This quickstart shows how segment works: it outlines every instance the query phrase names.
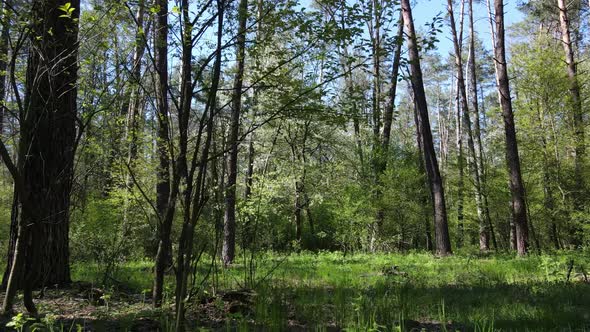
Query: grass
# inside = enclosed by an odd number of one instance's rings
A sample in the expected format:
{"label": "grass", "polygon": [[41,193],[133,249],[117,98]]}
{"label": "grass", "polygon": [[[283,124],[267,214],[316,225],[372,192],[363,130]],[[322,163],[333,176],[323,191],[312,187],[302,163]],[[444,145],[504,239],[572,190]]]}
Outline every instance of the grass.
{"label": "grass", "polygon": [[[583,253],[564,253],[518,258],[505,255],[492,255],[485,257],[461,255],[444,258],[436,258],[427,253],[393,254],[359,254],[345,257],[340,253],[304,253],[285,256],[269,253],[262,254],[256,259],[256,269],[250,269],[248,262],[238,262],[229,269],[214,269],[203,284],[190,309],[191,326],[196,330],[198,326],[212,327],[216,330],[246,331],[254,329],[269,331],[297,330],[328,331],[334,330],[361,331],[437,330],[444,331],[590,331],[590,284],[583,282],[577,272],[583,271],[590,261],[589,256]],[[149,308],[149,290],[151,286],[151,261],[128,263],[118,268],[112,278],[113,303],[109,309],[101,308],[87,315],[95,315],[103,328],[114,322],[124,322],[123,326],[133,326],[133,321],[148,317],[159,321],[159,326],[171,325],[170,306],[156,313]],[[246,309],[232,310],[234,303],[224,302],[222,295],[229,290],[241,289],[246,286],[253,288],[256,295]],[[72,271],[74,279],[97,283],[102,280],[101,269],[95,264],[74,264]],[[166,295],[170,303],[173,292],[172,276],[169,276]],[[570,282],[565,282],[570,259],[575,261]],[[202,265],[198,270],[198,284],[210,268]],[[118,292],[135,295],[129,296],[117,296]],[[48,303],[44,308],[50,311]]]}
{"label": "grass", "polygon": [[[439,259],[427,254],[391,255],[357,255],[349,258],[333,253],[309,254],[291,256],[276,269],[271,279],[257,288],[259,295],[255,319],[265,325],[280,328],[289,320],[299,322],[305,326],[333,326],[364,330],[375,328],[382,330],[394,330],[401,320],[423,327],[430,322],[453,322],[452,328],[461,327],[471,330],[492,325],[497,329],[510,330],[581,330],[590,327],[590,284],[578,282],[565,283],[570,257],[566,255],[536,256],[520,259],[509,256],[496,256],[485,258],[455,256]],[[381,273],[384,267],[395,265],[404,273],[388,276]],[[578,267],[587,265],[588,259],[580,254],[573,258]],[[264,313],[280,311],[267,317]]]}

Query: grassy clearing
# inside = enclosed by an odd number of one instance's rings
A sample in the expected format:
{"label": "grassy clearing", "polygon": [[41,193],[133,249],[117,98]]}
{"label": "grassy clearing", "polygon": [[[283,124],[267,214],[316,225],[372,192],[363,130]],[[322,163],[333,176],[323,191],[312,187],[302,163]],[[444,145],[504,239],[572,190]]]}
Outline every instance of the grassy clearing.
{"label": "grassy clearing", "polygon": [[[483,257],[461,255],[445,258],[437,258],[425,253],[360,255],[345,256],[339,253],[305,253],[287,256],[268,253],[257,257],[254,267],[245,260],[226,270],[201,266],[197,271],[197,285],[209,273],[208,277],[194,297],[189,315],[192,327],[203,326],[219,330],[304,330],[393,331],[417,329],[484,331],[590,331],[590,284],[583,281],[583,273],[590,262],[589,256],[581,253],[566,253],[520,258],[498,255]],[[63,303],[56,308],[49,300],[39,306],[60,319],[94,321],[91,325],[100,330],[111,330],[116,325],[120,330],[133,329],[138,320],[144,326],[157,326],[162,330],[171,325],[170,306],[156,313],[150,309],[151,261],[127,263],[117,268],[107,289],[108,306],[87,301],[75,306]],[[99,284],[103,270],[95,264],[76,264],[73,268],[74,279]],[[169,275],[168,301],[172,302],[173,284]],[[569,262],[574,259],[570,282],[566,282]],[[252,287],[254,296],[249,293],[228,291]],[[75,299],[77,295],[73,294],[68,298]]]}

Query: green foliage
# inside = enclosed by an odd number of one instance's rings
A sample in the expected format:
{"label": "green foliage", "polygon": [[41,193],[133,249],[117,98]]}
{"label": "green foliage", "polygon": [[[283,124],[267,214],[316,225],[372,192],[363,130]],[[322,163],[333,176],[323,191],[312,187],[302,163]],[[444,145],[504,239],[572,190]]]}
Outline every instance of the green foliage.
{"label": "green foliage", "polygon": [[58,17],[63,18],[67,18],[71,19],[74,11],[77,8],[71,7],[71,2],[66,2],[65,4],[58,7],[58,11],[59,10],[65,14],[63,14]]}

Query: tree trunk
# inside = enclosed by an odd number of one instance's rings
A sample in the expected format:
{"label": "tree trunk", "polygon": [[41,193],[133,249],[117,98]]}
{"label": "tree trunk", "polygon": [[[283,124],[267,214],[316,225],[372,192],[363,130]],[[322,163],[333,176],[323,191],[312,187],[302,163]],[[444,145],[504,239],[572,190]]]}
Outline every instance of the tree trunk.
{"label": "tree trunk", "polygon": [[[568,13],[565,0],[557,0],[559,11],[559,16],[561,31],[561,40],[564,50],[568,76],[570,85],[569,87],[571,99],[572,116],[573,118],[575,134],[575,174],[574,172],[575,182],[574,195],[573,199],[575,211],[580,212],[584,210],[584,205],[586,200],[584,160],[585,152],[585,132],[584,113],[582,107],[582,99],[580,93],[580,86],[577,75],[577,64],[575,60],[573,43],[571,39],[570,21],[568,17]],[[574,234],[572,239],[574,244],[581,245],[581,240],[578,235]],[[574,229],[578,229],[577,224]]]}
{"label": "tree trunk", "polygon": [[158,10],[155,21],[154,34],[155,61],[154,65],[157,73],[156,81],[157,127],[157,133],[156,148],[159,162],[156,177],[156,208],[158,215],[158,249],[155,259],[153,296],[152,300],[155,308],[161,305],[163,290],[165,268],[171,264],[171,231],[173,218],[167,216],[173,207],[169,206],[171,189],[170,180],[169,127],[168,123],[169,113],[168,90],[168,0],[156,0],[155,5]]}
{"label": "tree trunk", "polygon": [[137,27],[135,39],[135,46],[131,74],[131,82],[129,100],[129,105],[127,113],[126,128],[126,138],[128,146],[128,157],[127,161],[131,168],[137,158],[138,148],[138,143],[139,125],[142,114],[141,105],[141,80],[142,60],[145,50],[145,46],[147,32],[144,26],[145,5],[143,0],[139,0],[136,17],[136,21]]}
{"label": "tree trunk", "polygon": [[7,259],[6,266],[1,285],[0,284],[0,289],[6,290],[14,257],[13,258],[16,247],[18,229],[19,217],[20,205],[18,197],[18,192],[16,186],[14,186],[13,193],[13,197],[11,210],[11,214],[9,236]]}
{"label": "tree trunk", "polygon": [[543,109],[539,109],[539,128],[541,135],[541,142],[543,150],[543,184],[544,204],[544,208],[550,222],[549,225],[549,237],[555,249],[560,250],[559,240],[557,234],[557,228],[555,214],[556,214],[555,207],[555,200],[553,195],[553,191],[550,161],[550,153],[547,144],[545,121],[545,113],[546,103],[543,101]]}
{"label": "tree trunk", "polygon": [[[210,149],[213,136],[213,130],[217,108],[217,94],[221,75],[222,49],[224,22],[224,15],[226,4],[225,0],[217,0],[217,21],[215,62],[213,66],[211,83],[201,121],[197,143],[194,148],[190,169],[187,176],[183,210],[184,217],[178,245],[175,298],[176,332],[184,331],[185,321],[185,308],[187,299],[189,275],[192,271],[191,266],[193,262],[194,231],[206,201],[206,177],[210,153]],[[189,12],[188,0],[183,0],[182,11],[186,23]],[[189,42],[184,43],[185,51],[190,47]],[[184,55],[188,54],[183,51]]]}
{"label": "tree trunk", "polygon": [[[469,0],[470,21],[469,54],[468,66],[469,78],[469,89],[471,97],[471,105],[474,121],[473,135],[476,143],[476,152],[475,163],[478,167],[479,171],[479,193],[477,193],[481,202],[481,208],[483,211],[478,210],[478,216],[481,223],[483,219],[483,226],[480,222],[480,249],[483,241],[489,241],[490,236],[494,249],[497,249],[497,243],[490,215],[487,193],[486,171],[484,159],[484,149],[483,149],[478,98],[477,72],[475,48],[475,34],[474,21],[473,0]],[[483,216],[479,217],[480,212],[483,212]]]}
{"label": "tree trunk", "polygon": [[504,0],[495,0],[496,43],[494,48],[495,58],[495,65],[499,97],[503,116],[505,129],[506,159],[509,173],[510,187],[512,197],[516,240],[517,244],[517,251],[519,255],[525,255],[528,250],[528,232],[527,217],[523,182],[522,177],[514,119],[507,68],[505,44],[504,15]]}
{"label": "tree trunk", "polygon": [[455,97],[456,103],[455,102],[456,116],[456,137],[457,159],[458,178],[457,185],[457,229],[458,227],[457,244],[459,247],[463,245],[464,237],[464,201],[465,197],[464,192],[465,188],[464,171],[464,163],[463,140],[461,116],[461,107],[459,102],[460,96],[458,79],[457,81],[457,89]]}
{"label": "tree trunk", "polygon": [[244,200],[248,200],[251,197],[253,184],[254,170],[255,155],[254,140],[254,133],[249,134],[248,155],[248,162],[245,180]]}
{"label": "tree trunk", "polygon": [[25,305],[31,313],[36,314],[31,293],[33,288],[71,282],[69,262],[69,218],[70,196],[73,178],[73,167],[75,151],[77,109],[76,105],[77,87],[78,20],[80,12],[80,1],[71,1],[67,17],[63,17],[64,11],[58,9],[64,2],[55,0],[33,1],[31,35],[26,79],[25,94],[25,108],[22,112],[18,153],[18,165],[13,172],[22,209],[18,227],[18,235],[3,309],[10,312],[16,291],[21,285],[25,292]]}
{"label": "tree trunk", "polygon": [[[422,211],[425,223],[425,246],[426,250],[430,252],[433,251],[432,237],[430,225],[429,216],[431,212],[429,208],[428,194],[429,193],[425,192],[420,198],[422,205]],[[422,140],[421,130],[419,126],[416,126],[416,132],[418,151],[417,165],[421,172],[420,172],[424,179],[424,189],[428,188],[429,186],[425,172],[426,167],[424,161],[423,154],[424,152]],[[414,107],[414,119],[415,123],[419,123],[418,116],[418,112],[415,101],[413,101]]]}
{"label": "tree trunk", "polygon": [[[6,73],[8,62],[8,41],[10,22],[9,23],[8,11],[2,11],[5,13],[2,19],[2,30],[0,33],[0,105],[5,105],[6,95]],[[5,289],[7,284],[12,261],[12,255],[16,242],[16,238],[18,226],[18,219],[17,217],[19,204],[18,199],[18,195],[15,188],[13,191],[13,201],[12,205],[8,253],[7,254],[7,263],[0,289]],[[6,119],[4,106],[0,110],[0,140],[4,138],[4,124]]]}
{"label": "tree trunk", "polygon": [[391,84],[388,95],[389,99],[384,112],[384,120],[382,138],[382,149],[384,156],[381,168],[383,172],[387,165],[387,154],[389,149],[391,132],[397,92],[397,87],[399,72],[403,39],[403,18],[401,12],[398,24],[398,31],[396,37],[396,42],[391,75]]}
{"label": "tree trunk", "polygon": [[235,254],[236,210],[236,193],[237,173],[240,119],[242,91],[245,60],[245,47],[248,10],[248,0],[240,0],[238,11],[238,19],[239,23],[237,39],[237,71],[234,82],[232,97],[232,109],[229,140],[228,144],[230,147],[229,154],[228,175],[225,196],[224,237],[222,251],[222,258],[225,266],[232,264]]}
{"label": "tree trunk", "polygon": [[[452,0],[448,0],[448,10],[450,17],[451,28],[455,53],[455,61],[457,72],[458,87],[460,99],[463,111],[463,124],[467,132],[468,146],[470,156],[469,161],[469,166],[473,179],[475,187],[475,198],[477,210],[479,229],[479,243],[481,251],[489,251],[489,233],[488,224],[484,218],[483,194],[481,185],[480,168],[478,162],[478,155],[476,151],[474,140],[474,135],[472,130],[468,102],[465,80],[463,74],[463,68],[461,40],[462,36],[457,34],[455,26],[453,5]],[[472,0],[470,0],[470,28],[471,32],[470,41],[470,60],[475,58],[471,54],[474,50]],[[478,116],[477,103],[477,97],[472,98],[472,106],[476,116]],[[474,87],[475,81],[475,71],[472,69],[472,84]],[[471,94],[476,96],[476,92]]]}
{"label": "tree trunk", "polygon": [[424,152],[424,159],[432,196],[433,198],[436,252],[439,255],[444,256],[452,253],[449,235],[443,184],[439,169],[433,142],[429,119],[428,111],[420,64],[420,59],[410,4],[410,0],[402,0],[401,3],[408,45],[411,75],[411,82],[415,97],[415,103],[418,110],[418,122],[416,125],[420,127]]}
{"label": "tree trunk", "polygon": [[[6,93],[6,82],[7,74],[6,76],[8,61],[8,41],[10,24],[8,12],[10,12],[6,8],[6,3],[4,6],[0,6],[0,9],[2,9],[4,14],[2,18],[2,29],[0,33],[0,105],[3,106],[5,105]],[[4,107],[0,107],[0,138],[3,137],[5,117],[5,111]],[[5,2],[10,3],[10,0]]]}
{"label": "tree trunk", "polygon": [[295,188],[294,211],[294,220],[295,226],[296,240],[300,242],[302,239],[302,209],[303,205],[302,201],[303,191],[303,185],[299,179],[295,183]]}

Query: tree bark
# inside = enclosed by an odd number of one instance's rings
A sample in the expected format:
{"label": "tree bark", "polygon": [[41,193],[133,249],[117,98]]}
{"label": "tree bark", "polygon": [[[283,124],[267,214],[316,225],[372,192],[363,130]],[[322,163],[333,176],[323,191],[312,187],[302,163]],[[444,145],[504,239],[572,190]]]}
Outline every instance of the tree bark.
{"label": "tree bark", "polygon": [[[2,18],[2,29],[0,33],[0,138],[2,138],[4,131],[5,113],[6,85],[6,80],[7,76],[6,73],[8,62],[8,41],[10,25],[8,10],[5,8],[7,5],[2,2],[4,5],[0,7],[3,11],[4,14]],[[5,2],[10,3],[10,0]]]}
{"label": "tree bark", "polygon": [[11,171],[17,187],[18,195],[22,207],[15,250],[3,308],[5,312],[11,310],[16,290],[23,287],[25,306],[31,313],[36,314],[31,292],[33,288],[70,282],[69,251],[69,218],[70,196],[73,178],[73,165],[76,146],[77,88],[78,20],[80,12],[80,1],[69,1],[71,11],[58,9],[65,2],[54,0],[37,0],[32,3],[32,25],[26,78],[24,108],[21,113],[18,155],[18,166]]}
{"label": "tree bark", "polygon": [[157,74],[156,98],[157,110],[157,133],[156,148],[158,156],[158,168],[156,176],[156,205],[158,224],[157,230],[159,242],[155,259],[153,296],[152,301],[155,308],[161,306],[164,282],[164,275],[166,267],[170,265],[171,259],[171,232],[173,219],[171,215],[173,209],[170,205],[171,186],[170,181],[169,126],[168,122],[169,116],[168,87],[168,0],[156,0],[155,4],[158,10],[156,14],[154,31],[155,67]]}
{"label": "tree bark", "polygon": [[464,210],[465,190],[464,161],[463,136],[463,125],[461,119],[460,93],[459,81],[457,79],[457,88],[455,96],[455,103],[456,137],[457,159],[458,178],[457,183],[457,232],[458,230],[457,239],[457,246],[463,246],[464,238]]}
{"label": "tree bark", "polygon": [[506,158],[509,174],[510,188],[512,196],[513,217],[516,230],[515,233],[517,245],[517,251],[519,255],[525,255],[528,250],[528,225],[525,201],[525,197],[518,148],[510,90],[509,79],[507,69],[505,42],[504,15],[504,0],[495,0],[496,43],[494,48],[495,60],[495,65],[498,91],[504,123],[505,131]]}
{"label": "tree bark", "polygon": [[[6,80],[7,78],[6,71],[8,67],[8,41],[10,22],[9,23],[8,11],[4,10],[6,6],[5,4],[2,8],[5,14],[2,18],[2,30],[0,33],[0,140],[4,138],[4,124],[6,120],[4,105],[6,100]],[[13,202],[11,212],[11,218],[9,240],[9,244],[7,256],[7,263],[0,289],[5,289],[8,281],[12,260],[12,256],[16,242],[16,238],[18,226],[18,219],[17,217],[19,204],[16,189],[13,189]]]}
{"label": "tree bark", "polygon": [[411,81],[414,92],[416,106],[418,110],[418,124],[421,132],[424,151],[424,158],[433,200],[435,233],[436,253],[442,256],[452,254],[451,245],[449,236],[447,215],[443,184],[439,169],[433,142],[423,81],[418,48],[410,4],[410,0],[402,0],[401,3],[408,45],[411,75]]}
{"label": "tree bark", "polygon": [[224,236],[222,251],[222,258],[225,266],[232,264],[235,254],[236,220],[236,190],[238,167],[238,156],[241,104],[245,59],[245,47],[248,10],[248,0],[240,0],[238,10],[238,27],[236,56],[237,62],[237,72],[234,81],[232,96],[232,109],[229,140],[228,144],[230,145],[228,165],[228,177],[226,186],[225,197]]}
{"label": "tree bark", "polygon": [[[422,205],[422,212],[424,217],[425,225],[425,249],[430,252],[433,251],[432,237],[430,225],[429,216],[431,212],[428,206],[429,205],[428,194],[426,191],[420,198]],[[425,189],[429,187],[429,184],[427,180],[427,175],[425,172],[426,167],[424,161],[423,154],[424,152],[422,140],[421,130],[420,126],[416,126],[416,132],[418,152],[417,165],[420,170],[421,175],[424,177],[424,187]],[[413,103],[414,107],[414,119],[415,123],[419,123],[418,114],[418,110],[414,101],[414,98],[412,94]]]}

